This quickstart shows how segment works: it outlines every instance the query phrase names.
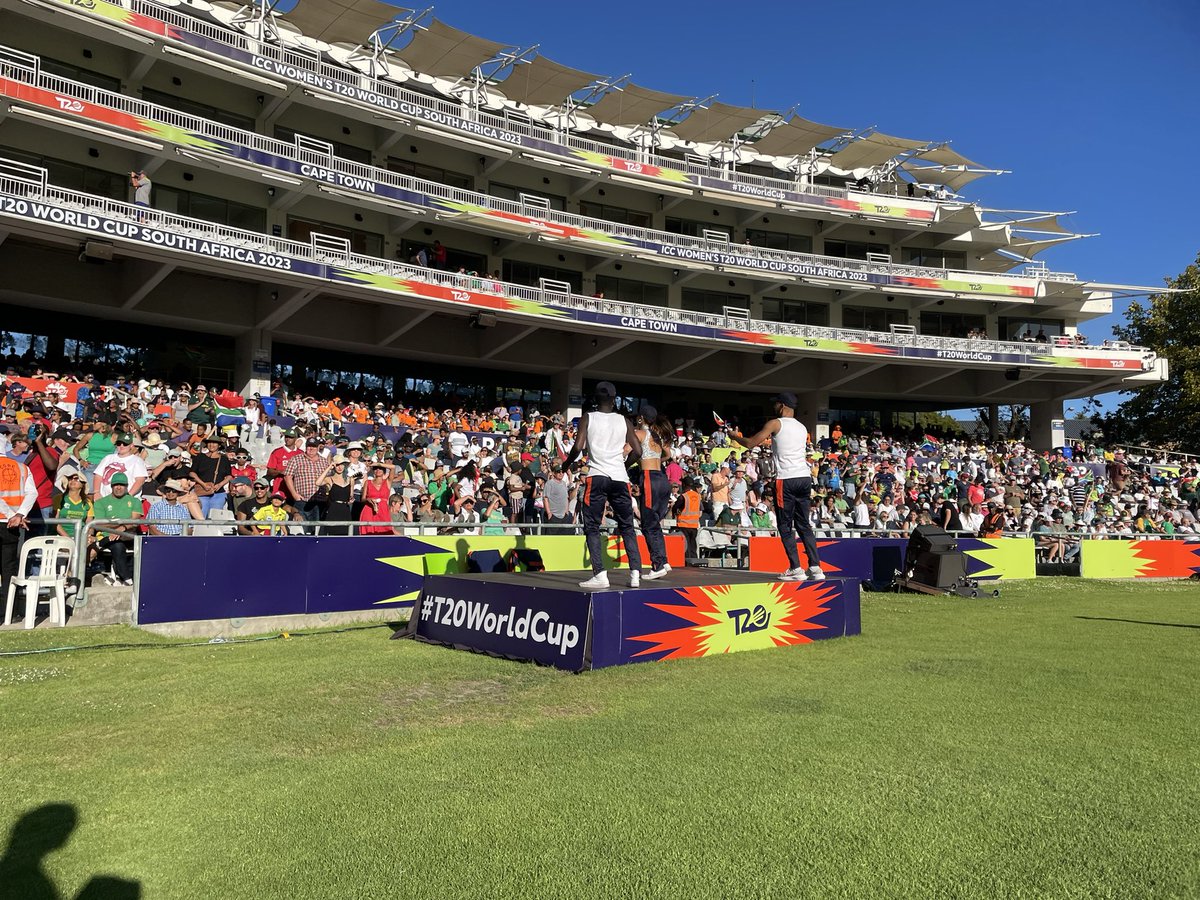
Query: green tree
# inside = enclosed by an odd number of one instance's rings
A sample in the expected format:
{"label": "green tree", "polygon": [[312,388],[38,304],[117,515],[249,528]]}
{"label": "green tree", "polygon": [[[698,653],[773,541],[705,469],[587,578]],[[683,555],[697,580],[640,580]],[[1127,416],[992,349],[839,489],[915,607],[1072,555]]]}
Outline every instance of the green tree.
{"label": "green tree", "polygon": [[1197,260],[1166,284],[1179,292],[1152,295],[1147,305],[1134,301],[1126,312],[1127,324],[1115,327],[1114,334],[1132,344],[1147,347],[1169,361],[1169,377],[1167,381],[1126,393],[1130,395],[1111,415],[1093,420],[1103,430],[1106,442],[1143,442],[1154,446],[1175,447],[1191,450],[1200,446],[1200,343],[1195,334],[1200,318],[1200,257],[1198,253]]}

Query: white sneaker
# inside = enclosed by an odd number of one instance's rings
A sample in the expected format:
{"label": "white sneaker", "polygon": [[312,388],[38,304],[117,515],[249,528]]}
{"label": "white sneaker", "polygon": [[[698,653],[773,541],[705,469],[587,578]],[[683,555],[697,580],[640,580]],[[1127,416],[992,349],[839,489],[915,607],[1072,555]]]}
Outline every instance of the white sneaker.
{"label": "white sneaker", "polygon": [[645,574],[644,579],[648,581],[657,579],[669,574],[672,570],[670,564],[665,564],[659,569],[655,569]]}
{"label": "white sneaker", "polygon": [[809,568],[807,575],[807,580],[812,581],[817,581],[826,580],[826,576],[822,569],[818,566]]}
{"label": "white sneaker", "polygon": [[602,570],[596,573],[589,579],[579,582],[579,586],[584,588],[599,589],[605,589],[609,588],[609,583],[607,570]]}
{"label": "white sneaker", "polygon": [[630,572],[630,588],[636,588],[640,587],[641,573],[639,570],[634,570]]}
{"label": "white sneaker", "polygon": [[778,580],[783,581],[795,581],[804,580],[805,576],[805,570],[800,567],[795,567],[787,570],[777,576]]}

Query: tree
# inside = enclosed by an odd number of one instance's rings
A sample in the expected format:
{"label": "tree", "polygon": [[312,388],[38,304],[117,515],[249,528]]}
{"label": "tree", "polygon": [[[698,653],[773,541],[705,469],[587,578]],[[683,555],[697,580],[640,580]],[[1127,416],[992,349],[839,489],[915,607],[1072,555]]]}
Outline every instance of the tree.
{"label": "tree", "polygon": [[1179,291],[1150,296],[1148,306],[1134,301],[1126,312],[1127,324],[1115,327],[1114,332],[1119,338],[1150,349],[1169,361],[1169,377],[1167,381],[1126,393],[1131,396],[1112,415],[1092,419],[1104,432],[1106,443],[1132,441],[1167,447],[1200,448],[1200,344],[1196,337],[1197,324],[1200,320],[1200,257],[1198,253],[1197,260],[1166,284]]}
{"label": "tree", "polygon": [[[996,432],[1001,439],[1012,440],[1024,437],[1028,434],[1029,424],[1029,407],[1024,405],[1009,405],[997,408],[997,414],[998,424]],[[984,436],[990,435],[992,430],[990,407],[982,407],[975,410],[978,421],[977,431]]]}

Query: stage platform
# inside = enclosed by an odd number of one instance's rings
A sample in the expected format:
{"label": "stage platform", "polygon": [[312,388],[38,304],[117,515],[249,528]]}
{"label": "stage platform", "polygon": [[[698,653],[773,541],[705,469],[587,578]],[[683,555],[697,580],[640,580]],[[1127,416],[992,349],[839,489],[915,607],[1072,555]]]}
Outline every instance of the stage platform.
{"label": "stage platform", "polygon": [[861,633],[859,580],[839,577],[818,582],[784,582],[762,573],[726,569],[686,568],[630,589],[628,569],[609,570],[609,589],[592,591],[579,586],[591,571],[428,575],[405,634],[420,640],[578,671],[644,661],[693,657],[785,646]]}

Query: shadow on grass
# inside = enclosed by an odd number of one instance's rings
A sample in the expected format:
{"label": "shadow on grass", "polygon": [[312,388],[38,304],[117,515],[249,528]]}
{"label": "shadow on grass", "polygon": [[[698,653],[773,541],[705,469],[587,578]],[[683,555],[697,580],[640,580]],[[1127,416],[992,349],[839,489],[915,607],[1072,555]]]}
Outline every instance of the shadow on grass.
{"label": "shadow on grass", "polygon": [[[65,846],[78,823],[78,812],[72,804],[48,804],[26,812],[14,825],[0,863],[0,897],[27,900],[59,900],[62,896],[43,868],[44,859],[51,853]],[[77,900],[137,900],[141,895],[141,883],[106,875],[92,877],[77,896]]]}
{"label": "shadow on grass", "polygon": [[1175,623],[1157,622],[1120,618],[1081,616],[1074,617],[1083,620],[1116,622],[1188,629],[1200,629],[1200,624]]}

